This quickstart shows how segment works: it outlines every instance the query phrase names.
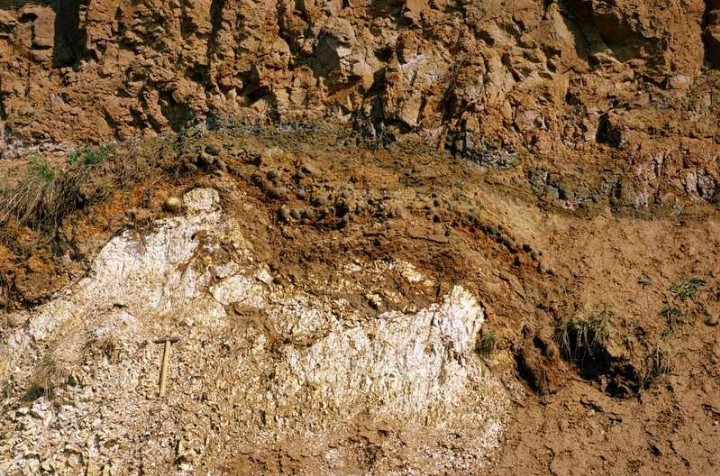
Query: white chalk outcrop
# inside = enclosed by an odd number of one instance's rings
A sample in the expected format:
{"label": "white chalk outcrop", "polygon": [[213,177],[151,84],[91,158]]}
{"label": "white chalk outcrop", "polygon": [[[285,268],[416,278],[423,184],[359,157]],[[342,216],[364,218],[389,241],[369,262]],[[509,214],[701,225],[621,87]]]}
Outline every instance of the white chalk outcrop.
{"label": "white chalk outcrop", "polygon": [[[0,342],[0,383],[5,387],[0,438],[0,474],[105,474],[187,474],[231,463],[239,455],[267,451],[286,451],[299,441],[318,474],[353,474],[364,443],[353,440],[353,428],[391,428],[387,450],[374,456],[372,471],[384,475],[400,468],[425,474],[453,469],[468,470],[481,466],[485,456],[498,444],[507,397],[504,390],[474,354],[475,341],[484,320],[484,310],[468,290],[456,285],[442,300],[423,309],[372,313],[354,307],[338,294],[365,293],[363,284],[396,266],[412,285],[424,286],[424,279],[409,263],[349,263],[343,267],[344,279],[327,284],[327,295],[307,294],[299,283],[293,286],[276,285],[266,266],[253,260],[252,244],[222,210],[216,190],[195,189],[184,196],[186,215],[159,220],[147,235],[128,230],[111,240],[99,253],[88,276],[39,308],[12,317],[14,322],[26,322]],[[182,338],[174,347],[168,400],[156,398],[160,348],[152,340],[170,333]],[[22,397],[38,378],[54,379],[52,395]],[[462,438],[461,444],[439,445],[440,440]],[[219,448],[236,448],[236,455]]]}

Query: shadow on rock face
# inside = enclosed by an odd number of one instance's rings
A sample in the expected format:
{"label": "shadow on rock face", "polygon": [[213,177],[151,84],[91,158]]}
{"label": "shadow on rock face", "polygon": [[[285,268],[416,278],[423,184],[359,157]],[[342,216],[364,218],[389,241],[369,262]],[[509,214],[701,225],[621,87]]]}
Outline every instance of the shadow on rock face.
{"label": "shadow on rock face", "polygon": [[51,4],[56,16],[55,17],[54,46],[52,63],[54,67],[60,67],[71,66],[82,57],[85,32],[81,27],[80,22],[80,14],[81,0],[52,0]]}

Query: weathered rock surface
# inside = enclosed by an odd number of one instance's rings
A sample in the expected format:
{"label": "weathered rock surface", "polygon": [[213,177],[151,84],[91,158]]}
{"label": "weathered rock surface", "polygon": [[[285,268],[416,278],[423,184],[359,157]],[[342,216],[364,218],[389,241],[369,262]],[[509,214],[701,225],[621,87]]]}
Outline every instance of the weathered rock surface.
{"label": "weathered rock surface", "polygon": [[[36,310],[19,316],[28,324],[8,334],[0,345],[0,381],[6,389],[0,446],[0,474],[38,474],[38,468],[57,474],[106,474],[188,474],[236,461],[239,455],[278,451],[317,469],[314,474],[356,474],[358,461],[374,450],[372,467],[378,474],[405,468],[432,474],[452,469],[471,472],[482,466],[489,451],[498,445],[508,400],[507,392],[474,353],[475,340],[484,320],[484,310],[470,292],[456,285],[437,303],[425,308],[377,313],[354,307],[346,298],[363,292],[366,281],[379,279],[395,266],[407,277],[407,286],[432,286],[409,263],[345,263],[339,280],[327,284],[327,293],[312,296],[291,285],[277,285],[265,264],[254,261],[252,245],[244,238],[237,223],[220,209],[218,194],[214,189],[193,189],[183,199],[186,215],[159,220],[149,234],[127,231],[110,241],[98,255],[88,276]],[[168,333],[180,336],[172,357],[169,397],[165,400],[156,397],[161,347],[151,341]],[[388,454],[366,446],[364,433],[383,431],[383,445],[400,445]],[[233,454],[217,453],[232,440]],[[437,442],[459,440],[463,444],[439,446]],[[402,451],[401,461],[390,455]],[[301,443],[299,454],[291,449]]]}
{"label": "weathered rock surface", "polygon": [[362,2],[156,1],[133,2],[68,0],[60,2],[5,2],[0,9],[0,150],[11,156],[23,145],[80,141],[102,142],[175,129],[212,117],[213,121],[326,121],[349,124],[381,143],[411,133],[489,166],[506,167],[517,163],[514,157],[530,156],[534,162],[573,166],[580,157],[596,168],[596,163],[625,164],[624,178],[613,186],[638,206],[669,202],[675,191],[712,202],[718,202],[718,112],[713,90],[717,89],[718,41],[718,4],[699,0],[643,2],[505,0],[474,2],[426,1]]}

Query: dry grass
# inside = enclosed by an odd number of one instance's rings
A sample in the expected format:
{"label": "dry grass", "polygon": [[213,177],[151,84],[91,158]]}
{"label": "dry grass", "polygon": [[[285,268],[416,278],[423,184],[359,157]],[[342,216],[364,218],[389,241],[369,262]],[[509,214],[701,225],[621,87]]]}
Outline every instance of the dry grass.
{"label": "dry grass", "polygon": [[109,360],[108,361],[112,363],[116,362],[119,358],[121,350],[121,346],[116,336],[109,334],[105,334],[97,337],[93,336],[86,342],[84,349],[85,354],[102,355]]}
{"label": "dry grass", "polygon": [[609,337],[606,319],[603,315],[593,316],[586,320],[581,318],[572,319],[564,324],[556,331],[555,340],[560,351],[566,359],[581,365],[588,359],[598,356],[602,351]]}
{"label": "dry grass", "polygon": [[482,332],[478,339],[476,346],[476,352],[480,355],[484,357],[490,356],[496,351],[497,345],[497,339],[495,331],[491,330],[487,330]]}
{"label": "dry grass", "polygon": [[54,163],[43,157],[32,157],[27,164],[17,184],[0,188],[0,223],[4,223],[13,218],[25,225],[37,230],[48,231],[56,229],[68,214],[101,197],[105,188],[102,178],[105,168],[101,167],[111,153],[110,146],[94,147],[87,147],[71,152],[64,163]]}
{"label": "dry grass", "polygon": [[26,395],[26,398],[33,400],[43,396],[50,398],[54,397],[56,389],[66,384],[70,374],[68,368],[64,365],[50,352],[47,352],[38,364],[30,380],[30,387]]}
{"label": "dry grass", "polygon": [[82,199],[81,187],[89,175],[89,171],[82,167],[73,166],[63,170],[53,165],[45,159],[33,158],[29,163],[18,185],[10,189],[4,191],[0,197],[0,221],[4,222],[11,217],[26,225],[36,228],[49,228],[57,226],[64,216],[77,208]]}
{"label": "dry grass", "polygon": [[672,367],[669,353],[658,345],[657,345],[647,351],[645,357],[645,363],[642,369],[642,374],[640,379],[642,388],[647,388],[657,379],[670,373]]}

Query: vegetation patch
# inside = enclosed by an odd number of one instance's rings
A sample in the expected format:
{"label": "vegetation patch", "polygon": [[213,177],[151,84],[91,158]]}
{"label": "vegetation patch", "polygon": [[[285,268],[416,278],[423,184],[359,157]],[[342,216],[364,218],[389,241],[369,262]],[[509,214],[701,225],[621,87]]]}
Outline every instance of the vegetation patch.
{"label": "vegetation patch", "polygon": [[9,219],[14,218],[22,224],[41,231],[50,232],[56,229],[68,214],[82,207],[88,202],[96,198],[103,191],[98,179],[99,171],[98,166],[109,155],[109,147],[85,149],[81,152],[71,153],[67,165],[55,165],[45,158],[35,157],[31,159],[17,185],[0,190],[0,223],[5,223]]}
{"label": "vegetation patch", "polygon": [[699,291],[707,285],[704,279],[696,277],[690,278],[684,278],[672,284],[669,288],[671,296],[664,304],[659,313],[660,316],[666,320],[667,327],[665,335],[668,335],[678,326],[692,322],[696,314],[696,309],[697,305],[696,298]]}
{"label": "vegetation patch", "polygon": [[3,220],[11,216],[25,224],[55,223],[60,217],[66,213],[65,209],[68,205],[68,183],[62,177],[61,171],[44,159],[33,158],[28,165],[21,181],[14,189],[5,190],[0,205]]}
{"label": "vegetation patch", "polygon": [[109,156],[111,149],[109,145],[105,145],[98,147],[85,147],[71,151],[68,156],[68,162],[71,164],[80,164],[89,165],[100,164]]}
{"label": "vegetation patch", "polygon": [[693,277],[691,278],[685,278],[671,285],[670,292],[683,301],[690,299],[694,299],[700,289],[706,286],[706,280],[699,278]]}
{"label": "vegetation patch", "polygon": [[658,345],[648,349],[645,355],[645,363],[641,377],[642,388],[647,388],[656,380],[670,373],[672,368],[669,353]]}
{"label": "vegetation patch", "polygon": [[497,339],[496,334],[494,330],[488,330],[482,332],[478,339],[476,346],[476,352],[480,355],[484,357],[490,356],[496,351],[497,347]]}
{"label": "vegetation patch", "polygon": [[556,331],[555,340],[562,355],[568,360],[577,364],[582,368],[587,364],[593,362],[605,352],[605,345],[609,337],[606,316],[601,314],[593,316],[588,319],[577,318],[566,322]]}
{"label": "vegetation patch", "polygon": [[665,319],[670,329],[674,328],[678,325],[686,323],[687,319],[685,314],[679,307],[669,304],[665,304],[659,313],[661,317]]}
{"label": "vegetation patch", "polygon": [[68,369],[59,362],[51,353],[47,353],[40,361],[30,381],[30,387],[24,397],[28,400],[34,400],[41,397],[54,398],[56,389],[66,384],[70,374]]}
{"label": "vegetation patch", "polygon": [[582,377],[598,381],[605,392],[612,396],[620,398],[628,398],[641,390],[641,371],[633,363],[628,355],[621,355],[610,351],[609,313],[604,312],[587,318],[576,318],[566,322],[557,328],[554,339],[563,358],[577,366]]}

